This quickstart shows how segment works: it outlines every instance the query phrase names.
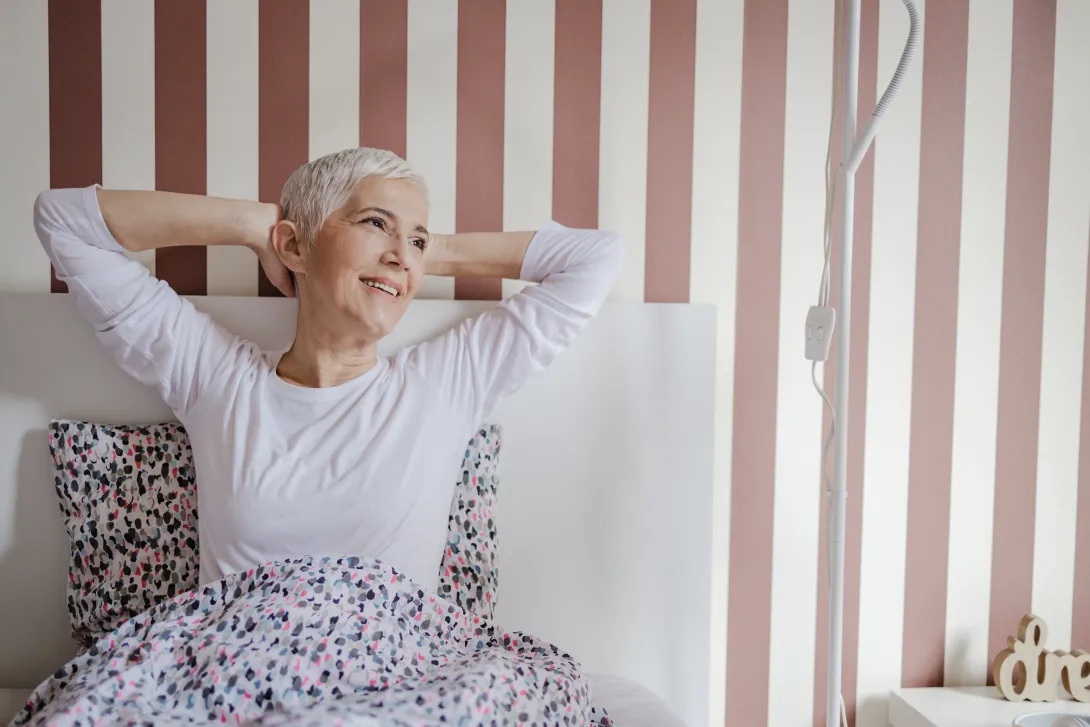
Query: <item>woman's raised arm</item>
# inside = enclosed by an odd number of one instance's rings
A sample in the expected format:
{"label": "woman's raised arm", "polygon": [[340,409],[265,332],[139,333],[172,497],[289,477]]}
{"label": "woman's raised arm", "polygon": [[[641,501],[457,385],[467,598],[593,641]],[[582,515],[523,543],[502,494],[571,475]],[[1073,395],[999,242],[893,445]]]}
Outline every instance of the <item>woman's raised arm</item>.
{"label": "woman's raised arm", "polygon": [[38,195],[34,208],[34,227],[59,279],[65,282],[81,313],[89,320],[102,344],[122,369],[138,380],[154,388],[181,418],[212,381],[248,353],[242,341],[217,325],[164,282],[154,279],[145,267],[125,253],[170,245],[205,244],[243,244],[258,248],[261,227],[273,224],[272,210],[249,203],[161,192],[115,192],[93,187],[49,190]]}

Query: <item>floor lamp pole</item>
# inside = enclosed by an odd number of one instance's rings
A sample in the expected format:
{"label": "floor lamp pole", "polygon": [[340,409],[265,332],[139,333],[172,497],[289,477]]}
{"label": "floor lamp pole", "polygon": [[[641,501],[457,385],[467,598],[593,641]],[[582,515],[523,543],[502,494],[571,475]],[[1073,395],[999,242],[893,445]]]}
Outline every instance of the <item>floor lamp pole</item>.
{"label": "floor lamp pole", "polygon": [[855,167],[846,162],[855,149],[858,100],[858,70],[860,23],[860,0],[843,0],[843,90],[841,163],[838,184],[839,197],[838,276],[835,383],[836,436],[835,440],[833,490],[828,507],[832,508],[827,535],[830,552],[830,566],[828,596],[828,646],[826,712],[826,727],[837,727],[840,721],[843,639],[843,603],[847,491],[846,486],[849,420],[849,357],[851,322],[852,255],[855,191]]}

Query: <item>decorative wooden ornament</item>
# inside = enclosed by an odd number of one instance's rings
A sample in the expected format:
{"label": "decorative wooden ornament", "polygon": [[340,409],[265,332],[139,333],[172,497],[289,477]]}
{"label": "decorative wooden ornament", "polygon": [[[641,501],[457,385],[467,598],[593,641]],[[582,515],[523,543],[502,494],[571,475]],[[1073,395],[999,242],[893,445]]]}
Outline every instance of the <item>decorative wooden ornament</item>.
{"label": "decorative wooden ornament", "polygon": [[[1050,652],[1044,646],[1047,639],[1047,626],[1041,618],[1033,615],[1026,615],[1020,621],[1018,638],[1008,637],[1007,648],[997,653],[992,666],[993,680],[1005,699],[1014,702],[1026,700],[1036,702],[1055,701],[1059,699],[1058,684],[1062,682],[1064,689],[1080,702],[1090,702],[1090,653],[1080,650],[1069,653],[1061,650]],[[1023,668],[1015,672],[1018,665]]]}

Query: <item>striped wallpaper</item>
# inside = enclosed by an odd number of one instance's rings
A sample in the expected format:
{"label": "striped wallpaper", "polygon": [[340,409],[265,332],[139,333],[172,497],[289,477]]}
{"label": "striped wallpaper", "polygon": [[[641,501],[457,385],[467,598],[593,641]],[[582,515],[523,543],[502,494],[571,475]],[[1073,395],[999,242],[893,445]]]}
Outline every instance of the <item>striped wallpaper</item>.
{"label": "striped wallpaper", "polygon": [[[24,0],[0,3],[0,216],[5,224],[0,290],[61,290],[31,230],[30,208],[39,189],[92,183],[274,200],[291,168],[325,152],[356,144],[390,147],[424,169],[433,190],[432,227],[441,230],[528,228],[547,220],[616,229],[630,241],[631,253],[614,298],[625,301],[714,303],[719,307],[718,448],[711,715],[715,724],[790,727],[823,723],[826,638],[820,449],[825,419],[803,355],[803,322],[819,283],[824,205],[823,175],[833,69],[834,0]],[[844,693],[854,725],[885,726],[885,694],[899,686],[984,684],[990,658],[1030,609],[1048,620],[1053,647],[1090,647],[1090,357],[1085,357],[1090,196],[1090,4],[1084,0],[928,0],[922,51],[857,177],[851,383]],[[245,250],[177,248],[140,258],[179,291],[194,294],[275,295]],[[859,106],[866,115],[896,66],[908,25],[900,0],[863,0]],[[428,280],[424,297],[496,298],[519,289],[512,281]]]}

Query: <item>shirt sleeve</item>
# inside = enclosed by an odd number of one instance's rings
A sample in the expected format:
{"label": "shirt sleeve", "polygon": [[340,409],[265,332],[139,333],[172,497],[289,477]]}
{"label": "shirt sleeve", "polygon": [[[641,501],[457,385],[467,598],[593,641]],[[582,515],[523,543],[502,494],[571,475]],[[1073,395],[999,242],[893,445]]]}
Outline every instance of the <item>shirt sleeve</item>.
{"label": "shirt sleeve", "polygon": [[180,418],[193,407],[208,383],[219,369],[244,353],[241,341],[221,328],[163,281],[155,279],[143,265],[129,257],[108,229],[100,210],[96,185],[87,188],[50,190],[39,194],[34,207],[35,230],[60,279],[66,283],[79,311],[88,319],[101,343],[123,370],[141,382],[154,388]]}
{"label": "shirt sleeve", "polygon": [[534,283],[481,315],[468,319],[441,336],[415,347],[405,355],[439,390],[441,396],[472,426],[488,415],[500,399],[517,391],[529,378],[547,367],[582,332],[601,308],[617,280],[625,258],[624,240],[612,232],[571,228],[549,221],[534,235],[524,257],[520,279]]}

